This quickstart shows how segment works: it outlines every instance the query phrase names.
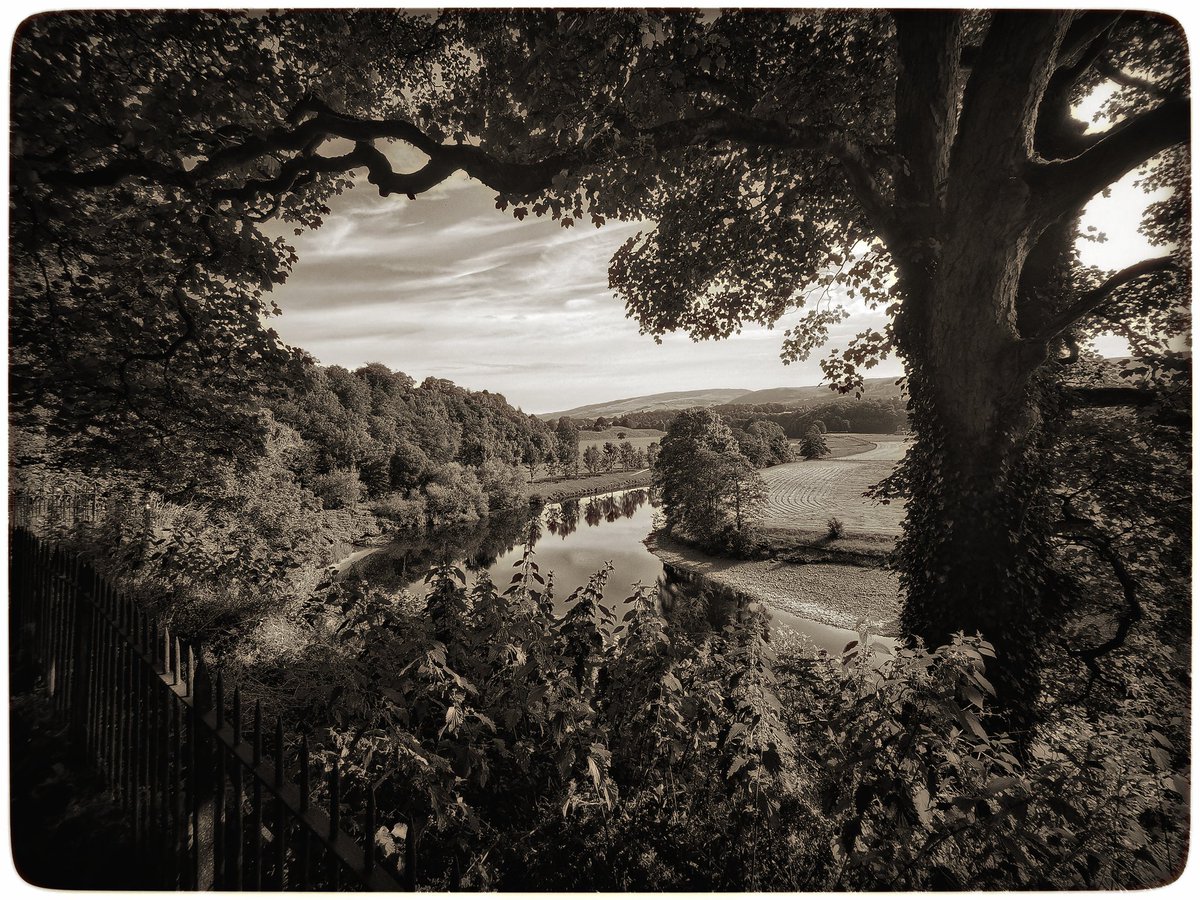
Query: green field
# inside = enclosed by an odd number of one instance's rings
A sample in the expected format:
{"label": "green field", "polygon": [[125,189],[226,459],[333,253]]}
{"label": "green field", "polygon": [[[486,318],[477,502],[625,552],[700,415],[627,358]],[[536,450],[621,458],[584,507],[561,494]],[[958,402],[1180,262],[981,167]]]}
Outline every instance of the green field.
{"label": "green field", "polygon": [[[824,459],[833,459],[856,454],[871,450],[880,442],[896,441],[901,439],[901,435],[891,434],[881,435],[853,433],[826,433],[824,437],[830,452]],[[797,459],[802,458],[799,449],[801,439],[790,439],[789,442]]]}
{"label": "green field", "polygon": [[814,460],[803,459],[761,470],[769,495],[762,524],[768,528],[793,529],[802,531],[825,530],[831,516],[841,520],[849,536],[874,535],[898,536],[904,511],[902,500],[885,506],[864,498],[864,492],[892,472],[910,445],[903,435],[826,434],[826,440],[832,452],[829,456]]}

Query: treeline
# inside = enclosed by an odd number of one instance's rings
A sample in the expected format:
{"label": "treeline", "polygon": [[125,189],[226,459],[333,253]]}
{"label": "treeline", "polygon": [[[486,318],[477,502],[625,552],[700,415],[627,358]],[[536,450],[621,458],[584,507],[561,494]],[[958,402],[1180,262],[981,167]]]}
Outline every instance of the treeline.
{"label": "treeline", "polygon": [[196,459],[187,441],[164,439],[160,456],[175,459],[173,468],[144,465],[140,453],[127,448],[104,457],[105,465],[76,451],[73,442],[60,440],[37,421],[15,423],[9,441],[13,491],[33,497],[88,497],[97,514],[84,521],[54,524],[55,537],[88,549],[104,561],[104,573],[184,637],[202,639],[214,652],[243,646],[258,624],[313,590],[327,566],[345,556],[358,541],[379,536],[386,527],[413,529],[468,523],[527,505],[523,486],[525,461],[577,460],[576,429],[566,421],[558,431],[510,406],[501,394],[471,391],[432,377],[419,384],[407,375],[374,362],[356,370],[310,365],[276,384],[251,420],[263,433],[261,452]]}
{"label": "treeline", "polygon": [[645,448],[635,448],[629,440],[618,440],[617,442],[605,441],[602,445],[590,444],[583,450],[582,457],[583,466],[591,474],[636,470],[643,469],[653,465],[659,446],[657,442],[652,442]]}
{"label": "treeline", "polygon": [[436,525],[479,518],[492,509],[510,508],[523,502],[521,467],[531,460],[540,463],[555,455],[556,435],[549,425],[510,406],[501,394],[470,391],[443,379],[428,378],[419,385],[409,376],[376,362],[352,371],[336,366],[310,369],[303,384],[272,405],[277,421],[295,430],[301,441],[286,463],[300,483],[317,495],[327,509],[347,507],[364,500],[373,501],[376,512],[404,526]]}
{"label": "treeline", "polygon": [[[840,400],[809,407],[793,407],[778,403],[748,404],[723,404],[711,407],[735,430],[744,430],[755,421],[769,422],[780,426],[788,438],[800,439],[819,421],[826,431],[886,434],[908,430],[908,417],[903,400],[895,398],[882,400]],[[650,428],[667,431],[681,410],[652,410],[625,414],[614,418],[604,417],[576,421],[580,427],[602,429],[611,427]]]}

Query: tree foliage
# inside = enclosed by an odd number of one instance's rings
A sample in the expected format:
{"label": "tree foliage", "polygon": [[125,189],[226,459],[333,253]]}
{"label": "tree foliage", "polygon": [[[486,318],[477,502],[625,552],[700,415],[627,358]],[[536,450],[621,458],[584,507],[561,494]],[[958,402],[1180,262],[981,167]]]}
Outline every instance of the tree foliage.
{"label": "tree foliage", "polygon": [[813,425],[806,433],[800,445],[800,451],[804,458],[810,460],[820,458],[829,454],[829,449],[822,432]]}
{"label": "tree foliage", "polygon": [[708,410],[692,410],[678,414],[664,438],[654,466],[654,481],[661,494],[666,528],[712,548],[747,550],[752,541],[753,528],[766,498],[766,491],[753,463],[742,453],[733,434],[720,418]]}

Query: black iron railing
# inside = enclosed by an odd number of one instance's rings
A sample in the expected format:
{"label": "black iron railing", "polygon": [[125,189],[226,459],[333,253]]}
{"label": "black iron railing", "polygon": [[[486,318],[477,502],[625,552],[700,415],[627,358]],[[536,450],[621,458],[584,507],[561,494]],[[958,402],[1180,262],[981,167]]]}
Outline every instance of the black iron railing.
{"label": "black iron railing", "polygon": [[[373,792],[365,788],[366,808],[352,814],[362,825],[363,843],[349,836],[341,825],[351,818],[342,805],[343,779],[336,758],[327,771],[310,761],[306,739],[289,739],[278,720],[269,728],[257,702],[248,722],[238,690],[227,705],[222,675],[212,677],[198,650],[182,643],[99,576],[84,558],[58,550],[23,527],[10,528],[10,658],[13,669],[34,670],[59,715],[69,723],[71,738],[101,769],[132,825],[134,841],[146,871],[162,888],[196,890],[415,890],[415,854],[406,846],[403,865],[379,859],[374,838],[377,826]],[[311,800],[321,778],[327,783],[327,812]]]}

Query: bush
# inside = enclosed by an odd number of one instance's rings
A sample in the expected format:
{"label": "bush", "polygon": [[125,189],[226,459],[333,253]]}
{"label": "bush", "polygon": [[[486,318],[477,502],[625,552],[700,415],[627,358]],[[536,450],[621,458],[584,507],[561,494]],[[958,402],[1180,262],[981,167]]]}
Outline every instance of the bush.
{"label": "bush", "polygon": [[832,517],[827,521],[828,535],[829,539],[836,539],[841,538],[844,534],[844,524],[837,517]]}
{"label": "bush", "polygon": [[420,528],[425,522],[427,510],[425,498],[418,495],[406,495],[400,492],[393,492],[383,497],[374,505],[373,510],[377,515],[393,523],[400,528]]}
{"label": "bush", "polygon": [[336,509],[352,507],[362,499],[364,488],[355,472],[345,469],[332,471],[327,474],[315,476],[308,487],[322,500],[325,509]]}
{"label": "bush", "polygon": [[488,514],[488,500],[474,472],[457,463],[448,463],[439,468],[425,488],[427,500],[427,524],[436,525],[474,521]]}
{"label": "bush", "polygon": [[488,458],[478,469],[478,478],[487,497],[489,510],[495,510],[516,508],[525,502],[523,478],[518,469],[494,458]]}

